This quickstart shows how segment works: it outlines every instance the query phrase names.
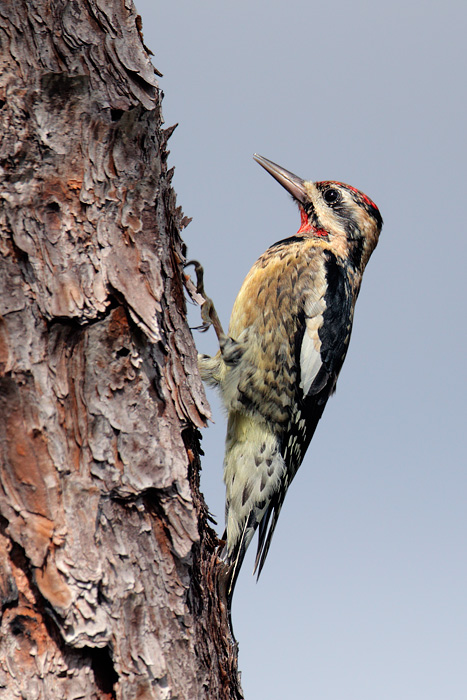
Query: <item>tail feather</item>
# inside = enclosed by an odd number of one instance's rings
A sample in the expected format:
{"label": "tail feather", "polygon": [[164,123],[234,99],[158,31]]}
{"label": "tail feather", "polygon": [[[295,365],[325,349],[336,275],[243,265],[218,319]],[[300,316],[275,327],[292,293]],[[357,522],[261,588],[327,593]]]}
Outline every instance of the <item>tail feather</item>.
{"label": "tail feather", "polygon": [[[274,505],[271,501],[259,525],[258,532],[258,539],[257,552],[254,567],[253,574],[255,574],[257,570],[260,561],[266,538],[268,529],[269,522],[272,514],[274,510]],[[258,580],[260,572],[259,570],[257,577]]]}
{"label": "tail feather", "polygon": [[231,605],[234,591],[237,579],[248,547],[258,524],[253,510],[243,528],[241,536],[235,544],[229,553],[227,538],[227,532],[225,531],[223,537],[226,542],[219,556],[228,568],[226,575],[226,588],[227,604],[230,620]]}
{"label": "tail feather", "polygon": [[[253,574],[257,573],[257,580],[258,580],[266,560],[282,506],[283,500],[281,502],[278,497],[280,495],[277,493],[270,503],[264,516],[259,526],[259,535],[257,552]],[[270,526],[269,525],[272,515],[272,520]]]}

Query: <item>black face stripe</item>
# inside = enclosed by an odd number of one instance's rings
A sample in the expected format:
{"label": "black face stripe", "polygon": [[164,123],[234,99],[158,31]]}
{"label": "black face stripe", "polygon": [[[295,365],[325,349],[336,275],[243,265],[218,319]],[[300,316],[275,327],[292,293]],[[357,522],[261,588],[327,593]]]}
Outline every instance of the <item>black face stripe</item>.
{"label": "black face stripe", "polygon": [[351,266],[352,266],[357,270],[360,266],[364,251],[365,242],[363,236],[359,236],[358,238],[354,239],[350,242],[348,253],[348,260]]}
{"label": "black face stripe", "polygon": [[360,236],[360,232],[357,224],[352,217],[352,210],[348,205],[344,204],[341,204],[333,206],[333,210],[337,215],[341,221],[343,225],[346,232],[348,238],[352,239],[356,238]]}
{"label": "black face stripe", "polygon": [[379,229],[381,229],[383,222],[382,217],[380,213],[378,208],[371,199],[361,192],[353,187],[348,185],[343,184],[342,186],[350,193],[353,199],[360,207],[364,209],[366,213],[370,215],[376,223]]}
{"label": "black face stripe", "polygon": [[358,203],[375,221],[379,229],[381,229],[383,224],[383,220],[378,208],[373,204],[369,204],[367,201],[361,200]]}

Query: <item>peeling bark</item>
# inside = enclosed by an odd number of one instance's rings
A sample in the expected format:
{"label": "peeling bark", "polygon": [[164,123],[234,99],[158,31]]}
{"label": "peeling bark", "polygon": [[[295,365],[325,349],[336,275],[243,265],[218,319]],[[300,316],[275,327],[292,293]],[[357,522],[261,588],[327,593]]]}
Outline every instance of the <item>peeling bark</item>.
{"label": "peeling bark", "polygon": [[0,509],[0,688],[3,698],[242,698],[236,670],[236,650],[231,646],[225,613],[217,594],[216,536],[209,527],[207,510],[199,490],[199,430],[210,414],[196,366],[196,351],[186,320],[183,267],[185,248],[179,234],[187,222],[176,202],[167,165],[167,141],[173,129],[162,130],[161,97],[133,2],[22,0],[0,4]]}

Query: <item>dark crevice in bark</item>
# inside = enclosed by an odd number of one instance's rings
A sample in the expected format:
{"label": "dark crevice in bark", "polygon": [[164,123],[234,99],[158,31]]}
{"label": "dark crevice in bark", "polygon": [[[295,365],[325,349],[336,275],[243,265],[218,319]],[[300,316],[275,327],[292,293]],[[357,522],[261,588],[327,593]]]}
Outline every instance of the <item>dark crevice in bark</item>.
{"label": "dark crevice in bark", "polygon": [[112,700],[116,699],[115,685],[118,684],[119,676],[115,669],[110,649],[107,645],[106,647],[89,649],[89,654],[91,661],[91,667],[93,671],[97,687]]}
{"label": "dark crevice in bark", "polygon": [[109,317],[115,309],[120,307],[125,308],[117,297],[112,294],[108,296],[108,302],[105,310],[101,312],[97,312],[94,318],[85,318],[65,316],[56,316],[50,319],[45,318],[45,322],[50,332],[55,332],[58,327],[67,328],[71,331],[78,332],[100,323]]}

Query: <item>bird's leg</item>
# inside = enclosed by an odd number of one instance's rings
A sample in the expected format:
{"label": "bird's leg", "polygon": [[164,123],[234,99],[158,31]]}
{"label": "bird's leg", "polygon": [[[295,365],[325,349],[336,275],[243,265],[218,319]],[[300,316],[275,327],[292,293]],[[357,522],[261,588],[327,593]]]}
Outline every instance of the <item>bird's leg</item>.
{"label": "bird's leg", "polygon": [[200,302],[201,310],[201,315],[203,322],[202,331],[206,331],[212,324],[221,345],[225,342],[225,335],[220,321],[213,302],[211,298],[207,297],[204,287],[204,270],[201,264],[195,260],[191,260],[185,264],[185,267],[192,265],[194,266],[196,275],[196,293],[201,296],[204,301]]}

